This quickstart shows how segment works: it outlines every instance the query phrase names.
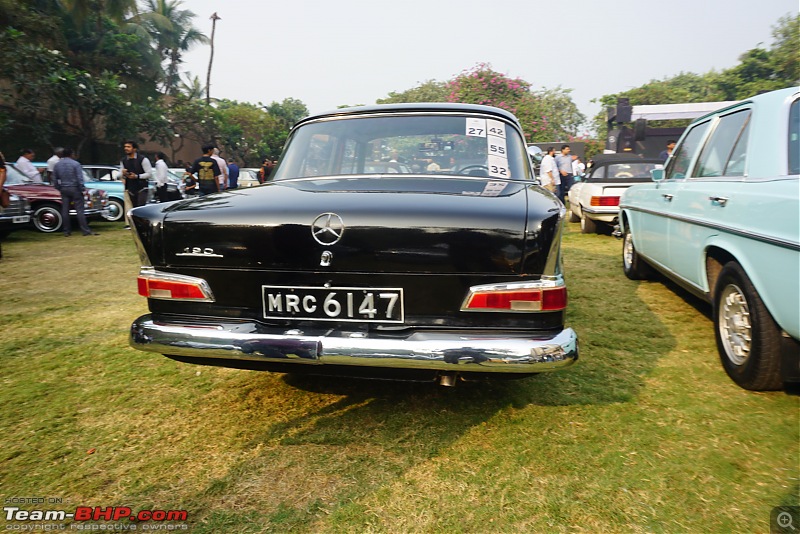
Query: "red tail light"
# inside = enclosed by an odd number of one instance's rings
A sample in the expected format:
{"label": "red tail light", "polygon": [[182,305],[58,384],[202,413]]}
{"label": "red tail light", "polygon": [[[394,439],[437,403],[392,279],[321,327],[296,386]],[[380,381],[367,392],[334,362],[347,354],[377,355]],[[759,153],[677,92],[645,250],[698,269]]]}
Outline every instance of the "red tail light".
{"label": "red tail light", "polygon": [[620,198],[619,196],[592,196],[590,200],[590,206],[619,206]]}
{"label": "red tail light", "polygon": [[556,311],[565,309],[567,302],[567,291],[563,283],[548,282],[536,283],[505,284],[473,287],[462,306],[461,311],[533,312],[546,311]]}
{"label": "red tail light", "polygon": [[152,270],[142,270],[138,278],[138,291],[141,296],[154,299],[181,300],[188,300],[210,302],[214,300],[210,288],[205,280],[198,278],[168,273],[163,273]]}

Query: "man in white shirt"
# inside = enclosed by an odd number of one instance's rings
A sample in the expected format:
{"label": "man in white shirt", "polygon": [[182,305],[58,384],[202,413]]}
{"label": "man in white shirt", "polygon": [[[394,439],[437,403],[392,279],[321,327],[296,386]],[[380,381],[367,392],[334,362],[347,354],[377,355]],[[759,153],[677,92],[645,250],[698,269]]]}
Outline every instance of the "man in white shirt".
{"label": "man in white shirt", "polygon": [[62,157],[63,151],[63,147],[59,147],[55,149],[54,153],[47,161],[47,169],[51,176],[54,170],[55,165]]}
{"label": "man in white shirt", "polygon": [[31,149],[24,149],[21,154],[14,167],[23,174],[33,183],[43,183],[41,175],[34,165],[30,162],[34,159],[36,153]]}
{"label": "man in white shirt", "polygon": [[156,192],[156,196],[159,202],[164,202],[168,201],[167,189],[168,167],[166,161],[166,155],[162,152],[158,152],[155,156],[155,168]]}
{"label": "man in white shirt", "polygon": [[228,169],[227,162],[223,158],[219,156],[220,152],[218,148],[215,147],[213,150],[213,155],[211,156],[217,163],[221,171],[221,175],[219,177],[220,187],[220,191],[228,188]]}
{"label": "man in white shirt", "polygon": [[558,186],[561,182],[559,172],[558,174],[554,156],[555,151],[555,147],[549,147],[540,164],[540,177],[541,185],[550,191],[557,194]]}
{"label": "man in white shirt", "polygon": [[573,162],[572,163],[573,173],[573,177],[582,177],[585,172],[585,164],[583,163],[578,155],[572,155]]}

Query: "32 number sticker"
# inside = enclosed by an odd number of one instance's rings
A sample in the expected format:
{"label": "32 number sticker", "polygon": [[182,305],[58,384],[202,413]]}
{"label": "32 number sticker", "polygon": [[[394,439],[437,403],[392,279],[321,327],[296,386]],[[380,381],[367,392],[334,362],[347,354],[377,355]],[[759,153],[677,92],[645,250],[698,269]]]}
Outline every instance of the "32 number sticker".
{"label": "32 number sticker", "polygon": [[503,157],[489,155],[488,158],[489,176],[501,178],[510,178],[511,174],[509,168],[507,159]]}

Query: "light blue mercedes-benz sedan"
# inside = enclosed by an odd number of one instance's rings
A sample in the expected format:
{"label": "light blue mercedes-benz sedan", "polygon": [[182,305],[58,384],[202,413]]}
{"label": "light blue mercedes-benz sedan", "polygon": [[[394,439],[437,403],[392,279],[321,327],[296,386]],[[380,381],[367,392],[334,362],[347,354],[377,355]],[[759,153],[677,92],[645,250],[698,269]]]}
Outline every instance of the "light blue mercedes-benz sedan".
{"label": "light blue mercedes-benz sedan", "polygon": [[656,271],[712,303],[717,346],[725,372],[741,387],[753,390],[779,390],[785,382],[800,382],[800,161],[800,89],[789,88],[755,96],[695,120],[683,134],[664,169],[652,171],[653,182],[634,185],[625,192],[620,203],[620,230],[623,240],[622,266],[630,279],[646,279]]}

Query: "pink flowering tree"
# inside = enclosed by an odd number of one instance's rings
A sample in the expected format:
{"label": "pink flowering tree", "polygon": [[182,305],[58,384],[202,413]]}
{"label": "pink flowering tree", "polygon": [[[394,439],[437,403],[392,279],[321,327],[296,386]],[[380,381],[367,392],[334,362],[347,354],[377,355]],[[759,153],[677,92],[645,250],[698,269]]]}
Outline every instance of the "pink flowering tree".
{"label": "pink flowering tree", "polygon": [[488,105],[508,110],[519,119],[528,142],[545,141],[566,141],[576,135],[585,118],[579,111],[569,95],[570,91],[560,88],[552,90],[531,91],[531,83],[519,78],[511,78],[492,69],[491,64],[479,63],[474,67],[465,71],[446,83],[447,101]]}

